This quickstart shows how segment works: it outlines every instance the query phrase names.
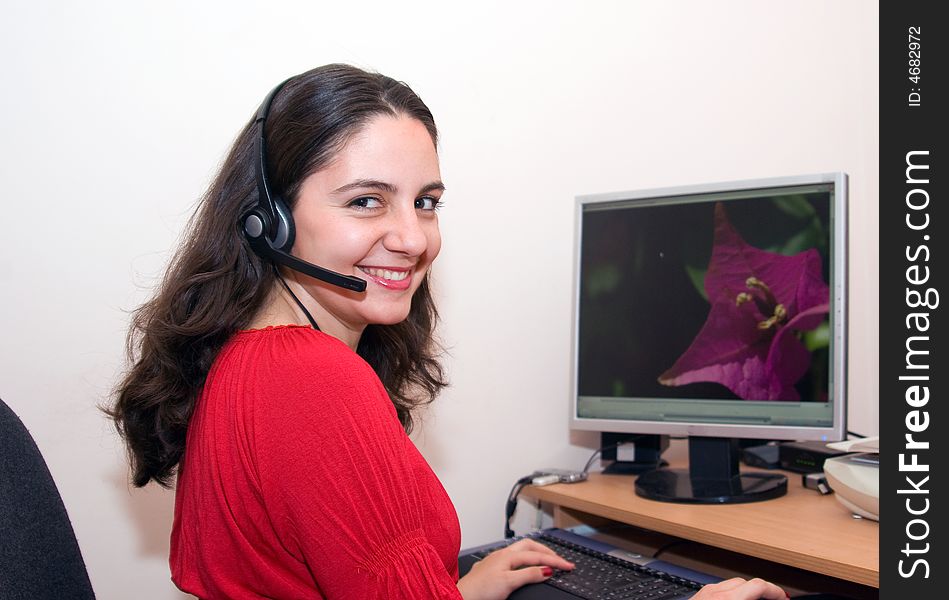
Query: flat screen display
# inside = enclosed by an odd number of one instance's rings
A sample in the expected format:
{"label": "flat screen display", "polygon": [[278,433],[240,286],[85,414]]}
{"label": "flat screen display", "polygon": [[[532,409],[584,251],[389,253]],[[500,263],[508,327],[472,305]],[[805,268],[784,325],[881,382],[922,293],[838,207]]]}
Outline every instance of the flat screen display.
{"label": "flat screen display", "polygon": [[[575,342],[576,421],[597,420],[732,426],[740,428],[813,428],[826,434],[842,420],[844,364],[845,213],[841,211],[841,178],[822,177],[812,182],[760,182],[667,194],[590,197],[580,198]],[[749,437],[768,437],[767,429]]]}

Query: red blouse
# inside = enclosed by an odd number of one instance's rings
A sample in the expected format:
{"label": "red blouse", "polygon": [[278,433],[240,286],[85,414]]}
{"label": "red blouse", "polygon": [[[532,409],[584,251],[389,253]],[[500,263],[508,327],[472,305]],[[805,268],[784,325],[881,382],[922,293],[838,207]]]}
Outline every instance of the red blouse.
{"label": "red blouse", "polygon": [[286,326],[241,332],[226,344],[214,363],[189,426],[186,448],[178,478],[170,561],[173,581],[184,591],[205,598],[454,599],[461,598],[456,586],[460,532],[455,509],[441,484],[400,425],[395,410],[376,374],[359,356],[337,339],[307,327]]}

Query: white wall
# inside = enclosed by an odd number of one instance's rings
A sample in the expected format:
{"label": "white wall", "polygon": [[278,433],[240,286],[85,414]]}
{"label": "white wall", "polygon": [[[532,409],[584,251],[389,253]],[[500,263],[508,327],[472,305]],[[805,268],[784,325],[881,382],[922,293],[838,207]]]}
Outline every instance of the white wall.
{"label": "white wall", "polygon": [[165,566],[173,494],[156,488],[130,489],[120,443],[98,410],[122,366],[127,313],[146,297],[193,206],[233,137],[271,86],[286,76],[326,62],[350,62],[407,80],[430,105],[442,129],[442,172],[449,189],[442,217],[445,246],[436,273],[453,387],[439,399],[416,438],[456,502],[467,546],[500,537],[503,499],[514,479],[540,466],[582,466],[597,440],[567,431],[567,414],[573,198],[580,194],[839,170],[851,176],[851,429],[872,435],[878,431],[878,237],[878,11],[876,3],[859,0],[828,2],[543,2],[403,3],[241,2],[90,2],[5,2],[0,49],[2,73],[0,160],[5,233],[0,239],[0,395],[29,425],[59,484],[100,598],[178,598]]}

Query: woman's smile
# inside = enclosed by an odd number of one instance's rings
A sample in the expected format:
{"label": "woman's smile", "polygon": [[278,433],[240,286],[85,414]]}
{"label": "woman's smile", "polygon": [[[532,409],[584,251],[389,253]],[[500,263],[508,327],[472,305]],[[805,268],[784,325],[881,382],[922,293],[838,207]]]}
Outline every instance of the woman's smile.
{"label": "woman's smile", "polygon": [[391,266],[383,267],[373,267],[360,265],[356,268],[368,276],[370,280],[386,288],[396,290],[406,290],[411,286],[412,280],[412,268],[398,267]]}

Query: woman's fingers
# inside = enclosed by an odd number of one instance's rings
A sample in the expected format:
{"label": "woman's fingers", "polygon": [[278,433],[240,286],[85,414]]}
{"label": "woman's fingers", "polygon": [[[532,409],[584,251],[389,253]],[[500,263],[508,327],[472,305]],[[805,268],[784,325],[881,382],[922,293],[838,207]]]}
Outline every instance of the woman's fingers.
{"label": "woman's fingers", "polygon": [[788,597],[787,593],[776,585],[761,579],[756,578],[747,582],[742,586],[738,588],[745,592],[740,598],[740,600],[756,600],[760,599],[773,600],[786,600]]}
{"label": "woman's fingers", "polygon": [[508,565],[511,569],[518,569],[522,567],[539,566],[548,566],[562,570],[571,570],[574,566],[573,564],[552,552],[548,553],[540,551],[530,550],[511,551],[507,557]]}
{"label": "woman's fingers", "polygon": [[574,564],[559,556],[550,548],[536,541],[529,539],[523,539],[509,546],[505,550],[511,568],[517,568],[536,565],[546,565],[563,570],[570,570],[574,568]]}
{"label": "woman's fingers", "polygon": [[509,549],[514,550],[530,550],[547,553],[554,555],[557,555],[552,549],[532,539],[523,539],[508,546]]}
{"label": "woman's fingers", "polygon": [[542,582],[553,574],[554,570],[572,570],[575,566],[545,546],[531,540],[522,540],[505,548],[495,551],[474,565],[469,573],[458,582],[458,587],[466,600],[499,600],[508,597],[512,591],[526,584]]}
{"label": "woman's fingers", "polygon": [[747,582],[744,578],[735,577],[706,587],[713,589],[716,591],[727,591],[739,587]]}
{"label": "woman's fingers", "polygon": [[745,580],[740,578],[734,578],[719,583],[705,586],[694,598],[698,600],[785,600],[789,597],[782,589],[775,585],[760,579]]}

